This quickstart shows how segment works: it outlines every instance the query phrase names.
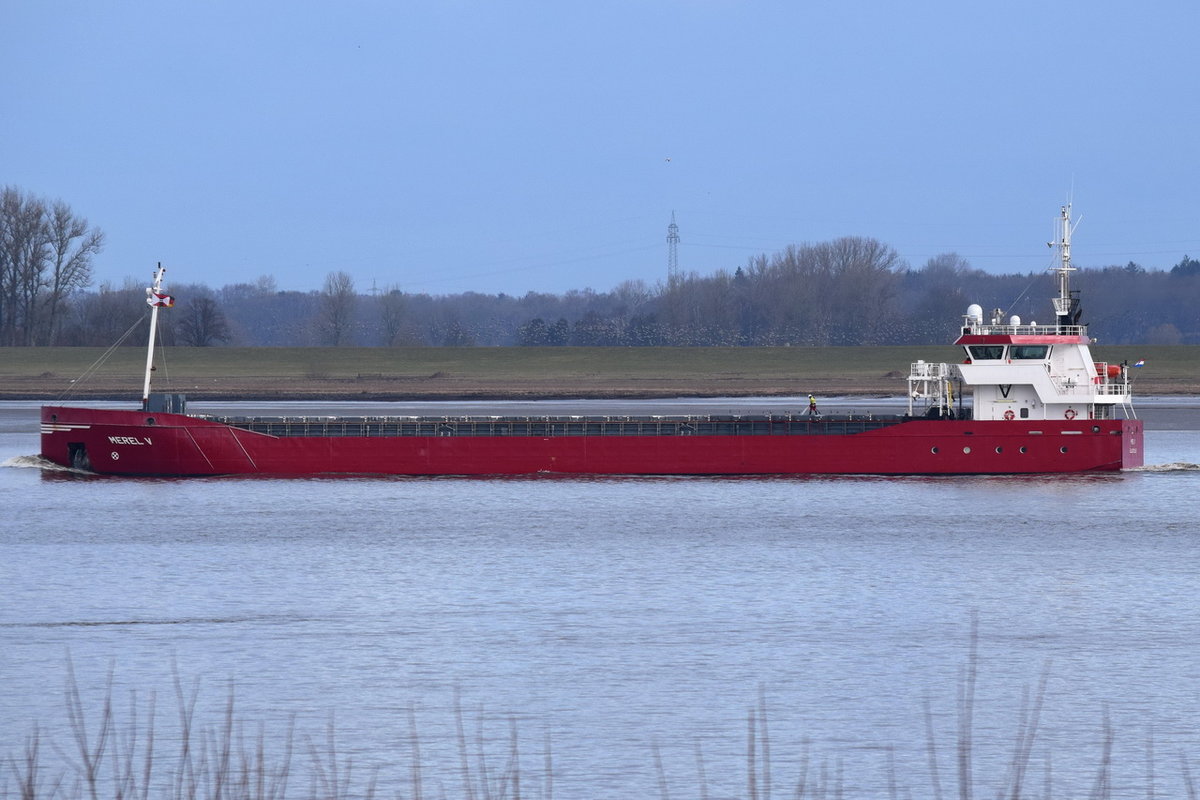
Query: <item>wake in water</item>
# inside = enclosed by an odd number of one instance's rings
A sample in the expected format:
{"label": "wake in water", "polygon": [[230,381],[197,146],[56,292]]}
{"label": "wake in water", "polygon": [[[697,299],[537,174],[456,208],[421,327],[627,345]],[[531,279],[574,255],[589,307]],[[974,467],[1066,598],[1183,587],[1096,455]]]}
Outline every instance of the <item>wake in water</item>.
{"label": "wake in water", "polygon": [[1172,463],[1151,465],[1130,468],[1123,471],[1130,472],[1151,472],[1155,473],[1200,471],[1200,464],[1184,462],[1176,462]]}
{"label": "wake in water", "polygon": [[31,468],[38,469],[48,472],[55,472],[85,475],[92,475],[93,473],[83,470],[62,466],[50,461],[39,455],[29,455],[25,456],[15,456],[0,463],[0,467],[23,468]]}

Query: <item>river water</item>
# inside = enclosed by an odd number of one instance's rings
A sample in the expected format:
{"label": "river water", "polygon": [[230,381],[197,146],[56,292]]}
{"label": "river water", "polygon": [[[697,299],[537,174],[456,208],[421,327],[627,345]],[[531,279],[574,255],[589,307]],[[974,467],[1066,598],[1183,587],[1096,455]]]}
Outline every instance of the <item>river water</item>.
{"label": "river water", "polygon": [[[971,710],[971,783],[982,797],[1006,787],[1026,700],[1042,699],[1024,786],[1031,795],[1086,796],[1096,783],[1110,736],[1112,796],[1183,796],[1188,774],[1200,779],[1200,546],[1195,500],[1200,483],[1200,400],[1143,400],[1147,468],[1107,475],[943,478],[259,479],[107,479],[39,469],[36,404],[0,403],[0,793],[13,790],[26,746],[37,730],[45,785],[61,774],[72,788],[75,745],[64,693],[72,673],[93,745],[110,695],[124,742],[154,709],[157,781],[170,781],[182,732],[176,688],[198,692],[193,727],[218,742],[228,700],[249,744],[262,730],[268,759],[283,756],[290,724],[295,730],[291,797],[308,795],[314,754],[354,765],[345,796],[363,796],[375,774],[380,796],[479,797],[482,768],[496,797],[516,744],[521,796],[535,797],[749,796],[751,718],[756,792],[789,798],[803,780],[805,796],[906,797],[957,796],[959,716]],[[380,405],[195,406],[216,413],[381,413]],[[703,401],[710,410],[800,408],[800,400]],[[977,676],[972,703],[961,697],[976,640]],[[826,412],[861,405],[833,400]],[[462,403],[444,413],[479,410]]]}

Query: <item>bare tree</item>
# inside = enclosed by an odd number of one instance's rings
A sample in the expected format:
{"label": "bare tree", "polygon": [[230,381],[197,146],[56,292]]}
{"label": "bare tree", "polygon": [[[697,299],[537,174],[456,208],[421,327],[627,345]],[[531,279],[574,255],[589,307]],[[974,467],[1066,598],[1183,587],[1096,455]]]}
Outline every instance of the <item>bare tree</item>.
{"label": "bare tree", "polygon": [[189,346],[202,347],[228,341],[231,337],[228,323],[216,300],[209,296],[199,295],[187,300],[183,313],[177,323],[177,332],[180,344]]}
{"label": "bare tree", "polygon": [[350,344],[353,319],[357,298],[352,277],[344,271],[338,271],[327,274],[321,297],[319,332],[324,343],[336,346]]}
{"label": "bare tree", "polygon": [[832,298],[835,314],[832,326],[833,337],[831,343],[837,345],[854,345],[875,344],[888,338],[880,334],[887,329],[891,316],[891,302],[896,292],[897,270],[904,262],[892,248],[874,239],[865,237],[843,237],[816,247],[823,258],[827,258],[834,284]]}
{"label": "bare tree", "polygon": [[619,302],[619,309],[623,316],[627,318],[639,315],[643,309],[654,297],[654,291],[641,279],[631,280],[624,280],[614,288],[612,292],[613,297]]}
{"label": "bare tree", "polygon": [[88,220],[74,215],[68,206],[61,202],[56,202],[51,210],[47,222],[49,253],[51,263],[46,306],[45,344],[56,341],[64,303],[70,293],[90,284],[92,276],[92,257],[103,249],[104,235],[98,228],[88,228]]}
{"label": "bare tree", "polygon": [[27,345],[53,343],[58,335],[64,304],[70,293],[89,284],[91,280],[91,259],[103,247],[103,235],[97,228],[89,228],[87,220],[76,216],[65,203],[59,202],[49,205],[43,199],[24,193],[15,187],[5,187],[0,193],[0,345]]}
{"label": "bare tree", "polygon": [[6,187],[0,195],[0,345],[27,345],[32,343],[34,326],[37,320],[37,299],[41,289],[48,256],[44,203],[39,199],[27,196],[16,188]]}
{"label": "bare tree", "polygon": [[953,333],[955,324],[970,302],[964,291],[965,278],[972,271],[969,262],[955,253],[944,253],[929,258],[919,272],[922,291],[911,312],[911,329],[918,335],[925,335],[932,339],[950,337]]}
{"label": "bare tree", "polygon": [[[127,278],[123,286],[118,288],[106,282],[101,284],[97,292],[84,294],[71,305],[71,314],[64,320],[63,343],[72,346],[109,346],[121,340],[123,335],[140,320],[144,320],[147,312],[144,284]],[[144,346],[144,339],[131,338],[126,340],[126,344]]]}
{"label": "bare tree", "polygon": [[406,299],[403,293],[397,287],[387,287],[378,299],[379,312],[383,343],[389,346],[395,345],[401,337],[404,326]]}

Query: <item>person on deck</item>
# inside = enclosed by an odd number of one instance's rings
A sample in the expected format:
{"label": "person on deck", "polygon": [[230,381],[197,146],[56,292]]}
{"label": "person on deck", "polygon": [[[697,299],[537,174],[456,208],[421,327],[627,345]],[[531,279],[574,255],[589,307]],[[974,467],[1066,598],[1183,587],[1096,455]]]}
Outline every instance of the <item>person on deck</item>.
{"label": "person on deck", "polygon": [[815,396],[810,394],[808,398],[809,402],[809,407],[807,413],[811,416],[820,417],[821,415],[817,407]]}

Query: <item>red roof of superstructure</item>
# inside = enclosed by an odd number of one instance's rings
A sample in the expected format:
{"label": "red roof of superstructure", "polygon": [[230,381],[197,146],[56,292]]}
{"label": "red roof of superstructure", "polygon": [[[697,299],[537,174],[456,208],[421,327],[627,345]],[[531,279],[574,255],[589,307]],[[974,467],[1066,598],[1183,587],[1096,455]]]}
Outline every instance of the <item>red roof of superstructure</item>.
{"label": "red roof of superstructure", "polygon": [[955,345],[987,344],[1090,344],[1091,340],[1085,335],[1065,335],[1053,334],[1031,335],[989,333],[983,334],[964,334],[956,340]]}

